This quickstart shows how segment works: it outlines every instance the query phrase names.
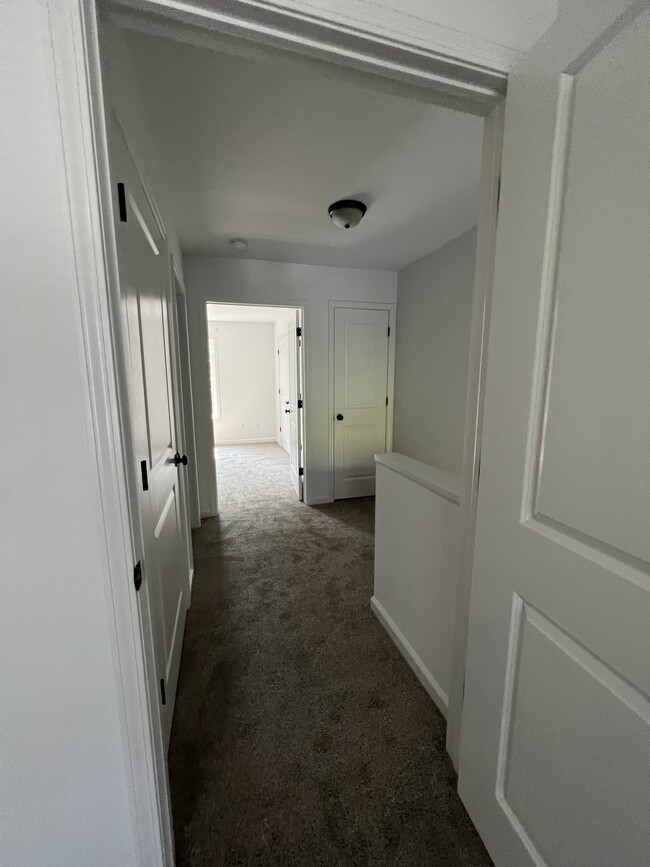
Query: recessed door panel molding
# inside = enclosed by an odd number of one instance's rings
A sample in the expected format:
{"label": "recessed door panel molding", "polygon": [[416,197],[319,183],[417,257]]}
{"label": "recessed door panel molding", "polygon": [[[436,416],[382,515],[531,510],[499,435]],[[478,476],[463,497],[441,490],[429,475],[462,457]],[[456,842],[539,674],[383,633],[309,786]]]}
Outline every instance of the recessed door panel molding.
{"label": "recessed door panel molding", "polygon": [[[531,451],[529,455],[530,481],[524,495],[524,515],[545,521],[627,563],[635,562],[647,572],[650,561],[650,535],[643,516],[650,507],[650,387],[650,344],[647,333],[650,314],[650,246],[644,233],[650,198],[650,173],[647,169],[647,153],[650,146],[650,100],[639,100],[638,79],[650,47],[647,35],[647,12],[633,26],[613,31],[608,42],[593,47],[561,77],[551,185],[536,374],[538,386],[532,409]],[[646,136],[631,143],[631,128],[640,121]],[[617,123],[612,123],[605,109],[616,102]],[[619,509],[622,500],[642,505],[640,509]],[[613,154],[617,155],[615,172],[609,164]],[[627,58],[624,67],[617,60],[622,54]],[[593,185],[593,173],[599,175],[599,185]],[[589,387],[596,380],[599,389]]]}
{"label": "recessed door panel molding", "polygon": [[566,0],[556,26],[512,74],[506,117],[481,466],[459,768],[459,792],[496,865],[551,866],[645,865],[650,847],[650,666],[650,445],[650,243],[650,99],[650,8],[628,0]]}
{"label": "recessed door panel molding", "polygon": [[375,372],[377,364],[376,341],[376,323],[346,321],[345,326],[345,376],[343,409],[352,409],[375,408],[385,399],[385,395],[379,396],[377,392],[377,379]]}
{"label": "recessed door panel molding", "polygon": [[[650,848],[650,826],[647,821],[648,800],[628,800],[629,787],[650,793],[647,776],[650,765],[650,699],[534,607],[515,594],[509,652],[509,672],[502,717],[503,725],[497,775],[497,797],[506,815],[536,864],[569,864],[573,865],[616,864],[621,853],[626,851],[630,863],[642,864]],[[595,749],[616,752],[617,764],[592,761]]]}

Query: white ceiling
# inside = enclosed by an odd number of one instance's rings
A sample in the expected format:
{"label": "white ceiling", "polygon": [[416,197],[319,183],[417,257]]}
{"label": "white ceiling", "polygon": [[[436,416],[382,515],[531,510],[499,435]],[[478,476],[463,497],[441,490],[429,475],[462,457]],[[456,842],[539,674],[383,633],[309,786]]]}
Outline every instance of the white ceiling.
{"label": "white ceiling", "polygon": [[236,305],[207,303],[208,319],[212,321],[233,322],[276,323],[285,325],[292,315],[295,317],[295,308],[246,305]]}
{"label": "white ceiling", "polygon": [[[298,60],[276,62],[245,59],[140,33],[124,32],[133,85],[137,84],[164,177],[169,180],[168,201],[184,253],[233,256],[228,241],[241,236],[250,242],[246,258],[365,268],[399,269],[462,233],[477,222],[482,119],[350,83],[335,67],[322,72]],[[335,228],[327,214],[328,205],[336,199],[357,197],[368,204],[368,213],[358,228],[348,231]]]}

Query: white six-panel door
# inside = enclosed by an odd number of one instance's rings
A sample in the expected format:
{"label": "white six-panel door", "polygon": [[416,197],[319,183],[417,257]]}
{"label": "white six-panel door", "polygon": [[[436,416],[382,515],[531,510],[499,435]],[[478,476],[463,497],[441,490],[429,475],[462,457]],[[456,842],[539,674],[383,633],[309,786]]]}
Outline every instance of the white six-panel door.
{"label": "white six-panel door", "polygon": [[389,311],[385,309],[334,307],[334,495],[336,499],[375,495],[375,474],[374,455],[386,451],[387,427]]}
{"label": "white six-panel door", "polygon": [[560,4],[557,26],[509,78],[495,279],[486,388],[481,475],[458,789],[497,866],[636,867],[650,863],[650,12],[647,4],[598,0],[569,0]]}
{"label": "white six-panel door", "polygon": [[111,167],[114,195],[114,216],[121,290],[130,358],[129,387],[137,465],[132,468],[138,488],[144,538],[143,581],[139,594],[142,605],[147,606],[147,619],[151,624],[156,670],[148,673],[156,680],[156,691],[160,698],[163,735],[168,746],[177,683],[188,596],[187,516],[178,476],[185,468],[174,461],[177,443],[174,404],[171,280],[165,242],[142,184],[119,131],[111,135]]}

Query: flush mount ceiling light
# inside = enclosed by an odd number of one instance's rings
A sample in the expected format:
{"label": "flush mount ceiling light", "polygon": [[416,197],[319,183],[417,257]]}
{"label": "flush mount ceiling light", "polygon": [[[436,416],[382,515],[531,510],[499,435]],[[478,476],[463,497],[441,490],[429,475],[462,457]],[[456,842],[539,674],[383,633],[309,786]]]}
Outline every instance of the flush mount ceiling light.
{"label": "flush mount ceiling light", "polygon": [[365,204],[357,200],[340,200],[329,206],[328,211],[329,215],[336,226],[340,228],[347,229],[353,228],[357,226],[365,214],[367,209]]}
{"label": "flush mount ceiling light", "polygon": [[248,242],[243,239],[237,238],[230,241],[231,248],[234,252],[241,253],[245,253],[248,249]]}

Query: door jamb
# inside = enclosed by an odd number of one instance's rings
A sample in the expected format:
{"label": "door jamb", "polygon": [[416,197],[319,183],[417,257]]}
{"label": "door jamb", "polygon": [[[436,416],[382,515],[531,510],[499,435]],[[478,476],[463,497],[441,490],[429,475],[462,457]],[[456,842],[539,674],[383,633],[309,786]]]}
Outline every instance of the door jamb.
{"label": "door jamb", "polygon": [[103,577],[109,610],[114,615],[107,624],[114,660],[115,684],[119,700],[124,761],[130,783],[127,795],[140,865],[173,865],[173,839],[166,762],[157,694],[152,689],[153,679],[147,676],[146,625],[143,621],[133,582],[134,567],[143,546],[136,480],[130,468],[135,467],[128,379],[128,349],[122,324],[117,255],[112,216],[111,183],[100,62],[95,0],[47,0],[51,47],[54,60],[60,137],[67,178],[67,206],[73,238],[80,308],[99,481],[105,528],[106,573]]}
{"label": "door jamb", "polygon": [[461,481],[461,541],[458,560],[457,584],[446,746],[454,765],[458,769],[464,693],[465,668],[479,487],[482,431],[490,318],[495,256],[505,104],[499,104],[485,120],[482,155],[476,259],[469,355],[468,376]]}
{"label": "door jamb", "polygon": [[[184,288],[173,252],[169,252],[169,275],[170,331],[170,346],[172,354],[171,364],[176,428],[175,434],[177,449],[185,454],[188,449],[188,440],[186,398],[184,394],[181,349],[181,338],[178,314],[178,295],[184,296]],[[178,481],[180,486],[182,507],[184,514],[183,538],[187,563],[187,569],[184,579],[186,598],[186,607],[190,608],[194,572],[191,528],[190,483],[190,465],[179,469]],[[193,434],[193,424],[190,432]]]}
{"label": "door jamb", "polygon": [[[115,687],[120,696],[124,758],[131,783],[128,795],[141,865],[172,865],[174,860],[166,761],[155,704],[148,692],[142,626],[130,577],[134,566],[136,540],[141,532],[130,469],[133,464],[124,339],[120,329],[119,285],[112,213],[99,48],[96,0],[46,0],[52,48],[56,59],[57,106],[63,153],[67,168],[67,202],[77,262],[81,320],[85,336],[85,360],[88,365],[93,422],[106,531],[106,572],[103,578],[113,614],[109,627],[115,662]],[[505,89],[505,74],[451,57],[428,58],[439,71],[426,68],[421,47],[402,43],[388,46],[380,36],[361,32],[352,37],[363,42],[364,51],[355,57],[348,44],[351,34],[326,22],[317,41],[309,29],[303,34],[298,16],[284,16],[280,27],[268,28],[262,8],[250,5],[244,31],[235,34],[315,57],[398,82],[412,91],[418,87],[423,99],[492,118],[499,127],[503,123],[499,105]],[[198,5],[187,3],[190,16],[213,33],[233,32],[228,22]],[[146,0],[143,5],[169,22],[174,18],[172,7],[163,0]],[[485,269],[489,250],[479,248],[476,268]],[[494,230],[492,223],[478,226],[488,235]],[[492,136],[493,157],[498,158]]]}
{"label": "door jamb", "polygon": [[335,351],[335,308],[379,310],[387,310],[389,318],[387,387],[388,409],[386,420],[386,452],[392,451],[393,443],[394,408],[395,364],[396,309],[396,304],[391,302],[339,301],[329,300],[329,341],[328,364],[328,426],[331,498],[332,503],[335,497],[335,461],[334,438],[334,408],[335,398],[334,389]]}
{"label": "door jamb", "polygon": [[[302,330],[302,342],[301,351],[296,353],[299,359],[298,384],[302,388],[303,406],[300,425],[301,429],[302,463],[304,470],[302,485],[302,502],[306,502],[309,481],[307,448],[305,440],[307,403],[305,380],[306,366],[306,357],[309,341],[305,342],[305,302],[298,301],[286,304],[249,301],[210,300],[209,298],[200,300],[199,323],[200,331],[203,336],[202,343],[203,348],[199,348],[199,362],[204,375],[201,390],[204,419],[209,421],[209,441],[212,445],[211,450],[211,474],[215,481],[215,500],[218,504],[217,469],[214,454],[214,435],[212,423],[209,366],[209,353],[207,348],[209,336],[208,303],[217,306],[266,307],[281,310],[297,310]],[[204,513],[201,517],[208,517]]]}
{"label": "door jamb", "polygon": [[[188,488],[188,505],[191,528],[200,528],[200,511],[198,487],[198,471],[194,425],[193,393],[189,341],[187,301],[187,292],[174,254],[170,252],[170,264],[172,275],[172,284],[177,290],[173,295],[176,306],[176,320],[179,344],[178,349],[178,358],[180,367],[181,387],[180,391],[182,396],[185,439],[185,448],[189,457]],[[178,304],[183,306],[183,322],[178,317]],[[187,388],[182,387],[183,382],[188,384]]]}

